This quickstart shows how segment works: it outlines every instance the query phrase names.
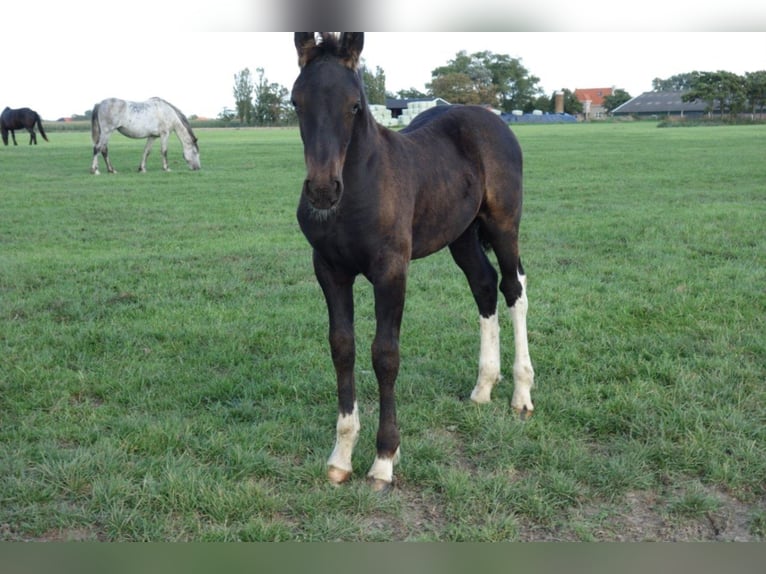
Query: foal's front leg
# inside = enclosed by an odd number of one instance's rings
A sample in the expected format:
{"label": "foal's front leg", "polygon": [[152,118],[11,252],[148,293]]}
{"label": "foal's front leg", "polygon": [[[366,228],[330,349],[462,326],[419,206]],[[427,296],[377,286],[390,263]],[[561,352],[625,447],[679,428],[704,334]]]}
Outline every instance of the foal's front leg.
{"label": "foal's front leg", "polygon": [[334,448],[328,460],[328,478],[334,484],[340,484],[348,480],[352,474],[352,454],[357,441],[360,429],[358,410],[356,402],[354,372],[355,356],[353,290],[354,276],[340,273],[331,269],[318,254],[314,251],[314,264],[316,276],[325,296],[329,318],[329,339],[333,364],[336,372],[338,404],[338,417],[336,427],[336,440]]}
{"label": "foal's front leg", "polygon": [[400,455],[400,438],[396,416],[395,393],[395,384],[398,374],[400,362],[399,340],[406,288],[406,269],[389,273],[386,278],[376,283],[374,288],[376,323],[376,332],[372,347],[372,361],[379,388],[379,424],[376,441],[377,455],[368,475],[375,491],[386,491],[393,485],[393,466],[398,463]]}

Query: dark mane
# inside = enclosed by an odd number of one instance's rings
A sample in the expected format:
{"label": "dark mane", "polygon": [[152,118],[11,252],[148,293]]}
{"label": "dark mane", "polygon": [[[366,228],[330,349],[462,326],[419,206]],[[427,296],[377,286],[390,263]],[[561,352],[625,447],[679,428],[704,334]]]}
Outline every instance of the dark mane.
{"label": "dark mane", "polygon": [[156,98],[174,110],[182,124],[189,133],[196,147],[197,144],[197,138],[193,131],[190,123],[184,113],[175,106],[167,101],[161,98]]}

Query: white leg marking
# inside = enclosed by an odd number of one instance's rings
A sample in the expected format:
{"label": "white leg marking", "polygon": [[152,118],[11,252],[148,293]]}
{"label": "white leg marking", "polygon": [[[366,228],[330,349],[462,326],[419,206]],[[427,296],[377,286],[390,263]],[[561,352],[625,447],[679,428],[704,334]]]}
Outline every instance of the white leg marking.
{"label": "white leg marking", "polygon": [[531,389],[534,384],[534,372],[529,354],[526,319],[528,304],[526,289],[526,278],[523,274],[518,276],[522,286],[522,294],[510,310],[514,331],[515,355],[513,371],[514,381],[514,391],[511,406],[521,412],[532,412],[534,408],[531,398]]}
{"label": "white leg marking", "polygon": [[348,415],[339,414],[336,427],[336,442],[333,451],[328,460],[327,464],[329,468],[328,472],[331,482],[340,483],[350,478],[352,470],[352,454],[358,438],[360,429],[360,424],[357,405],[355,402],[352,413]]}
{"label": "white leg marking", "polygon": [[367,475],[371,479],[378,481],[382,481],[389,484],[393,482],[393,469],[394,465],[398,464],[400,457],[400,449],[398,448],[392,458],[386,458],[376,457],[374,462]]}
{"label": "white leg marking", "polygon": [[480,317],[480,347],[479,372],[476,384],[471,394],[471,400],[479,404],[490,402],[492,389],[500,379],[500,350],[498,314],[496,312],[488,318]]}

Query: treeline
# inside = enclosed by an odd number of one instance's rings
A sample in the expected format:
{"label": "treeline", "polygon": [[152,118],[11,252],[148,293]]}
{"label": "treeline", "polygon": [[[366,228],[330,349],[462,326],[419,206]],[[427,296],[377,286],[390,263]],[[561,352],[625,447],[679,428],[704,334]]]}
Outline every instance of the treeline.
{"label": "treeline", "polygon": [[235,106],[234,110],[224,108],[218,118],[230,121],[235,119],[242,125],[265,126],[291,125],[298,122],[289,100],[289,90],[280,84],[269,82],[263,68],[257,68],[257,82],[254,79],[248,67],[234,75],[234,86],[233,91]]}
{"label": "treeline", "polygon": [[[555,94],[545,94],[539,84],[541,80],[532,74],[523,64],[521,59],[485,51],[470,54],[461,50],[448,63],[433,70],[425,92],[411,88],[392,93],[386,90],[385,72],[379,66],[373,71],[362,61],[362,74],[369,103],[385,105],[387,99],[441,98],[451,103],[489,105],[503,112],[540,110],[553,113],[555,104]],[[655,91],[685,91],[684,99],[688,101],[700,100],[708,102],[709,110],[729,114],[738,114],[743,112],[762,113],[766,99],[766,71],[749,72],[742,76],[727,71],[709,72],[693,71],[663,79],[655,78],[652,85]],[[264,126],[294,125],[297,119],[289,100],[289,90],[285,87],[268,81],[262,68],[256,68],[257,78],[247,68],[234,75],[234,94],[235,109],[224,108],[218,118],[243,125]],[[608,113],[633,97],[618,87],[603,103]],[[584,111],[572,90],[563,88],[564,111],[574,115]]]}
{"label": "treeline", "polygon": [[721,70],[714,72],[704,72],[696,71],[672,76],[664,80],[658,78],[653,81],[653,91],[680,91],[687,92],[681,97],[685,102],[701,101],[706,103],[706,109],[708,113],[718,112],[721,116],[728,115],[738,115],[745,112],[762,115],[766,104],[766,70],[751,72],[740,75],[730,72]]}
{"label": "treeline", "polygon": [[[445,65],[437,68],[431,72],[431,81],[426,84],[426,93],[410,87],[393,94],[385,88],[385,72],[379,67],[372,71],[362,60],[362,74],[368,101],[372,104],[385,105],[387,98],[411,99],[416,98],[441,98],[451,103],[489,105],[505,112],[516,110],[530,112],[534,110],[553,111],[555,94],[545,95],[539,85],[540,80],[525,67],[520,59],[485,51],[469,54],[465,51],[461,51]],[[224,108],[218,118],[239,122],[243,125],[268,126],[295,124],[297,119],[289,101],[289,90],[285,87],[268,81],[262,68],[256,68],[258,78],[254,78],[248,67],[234,75],[234,109]],[[582,111],[582,105],[574,96],[574,92],[564,89],[565,111],[574,114]],[[631,97],[625,93],[626,100]]]}

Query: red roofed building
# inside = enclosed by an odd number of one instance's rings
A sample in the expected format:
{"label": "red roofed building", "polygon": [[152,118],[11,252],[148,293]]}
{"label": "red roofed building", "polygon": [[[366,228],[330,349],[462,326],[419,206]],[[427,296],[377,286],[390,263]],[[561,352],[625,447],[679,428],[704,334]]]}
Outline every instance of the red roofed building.
{"label": "red roofed building", "polygon": [[577,100],[583,104],[583,113],[586,120],[591,119],[597,119],[606,117],[606,112],[603,106],[605,97],[612,95],[614,88],[601,88],[575,89],[574,94]]}

